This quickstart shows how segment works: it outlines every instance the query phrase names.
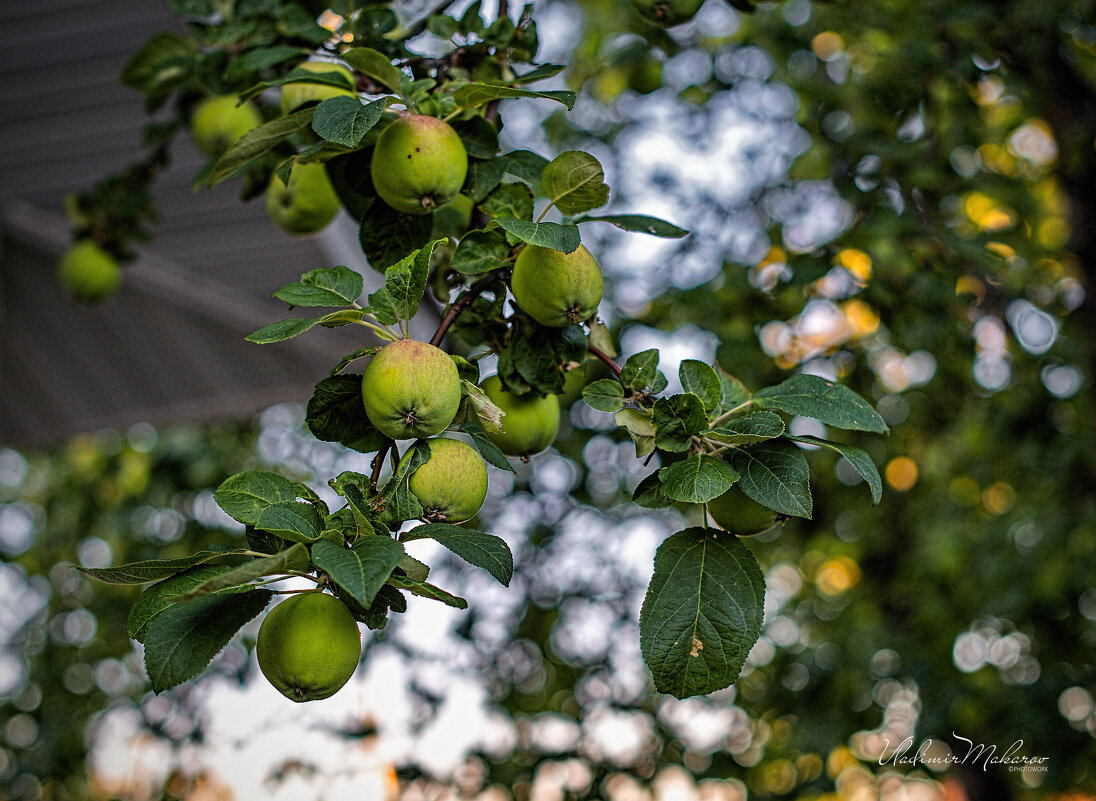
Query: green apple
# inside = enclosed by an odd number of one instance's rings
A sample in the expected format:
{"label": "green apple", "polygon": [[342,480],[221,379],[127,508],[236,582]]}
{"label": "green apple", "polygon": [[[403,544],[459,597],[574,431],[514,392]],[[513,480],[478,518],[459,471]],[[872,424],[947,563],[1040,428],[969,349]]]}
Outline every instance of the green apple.
{"label": "green apple", "polygon": [[595,314],[602,296],[603,280],[601,269],[597,262],[585,247],[580,246],[569,255],[554,249],[527,244],[518,255],[512,272],[511,289],[518,307],[543,326],[555,327],[584,322]]}
{"label": "green apple", "polygon": [[533,394],[523,396],[507,393],[498,375],[492,375],[480,384],[488,398],[505,413],[500,432],[487,431],[487,436],[504,454],[526,458],[545,449],[555,441],[560,425],[560,405],[558,395],[548,395],[539,398]]}
{"label": "green apple", "polygon": [[276,174],[272,175],[265,197],[266,209],[271,220],[280,228],[288,233],[296,235],[307,235],[316,233],[324,228],[334,219],[340,207],[340,201],[329,179],[323,163],[295,163],[291,169],[288,186]]}
{"label": "green apple", "polygon": [[267,680],[285,696],[296,702],[302,702],[330,697],[345,685],[356,669],[361,654],[360,633],[357,623],[347,606],[333,596],[317,591],[310,591],[291,596],[274,607],[266,616],[257,634],[256,653],[259,666]]}
{"label": "green apple", "polygon": [[716,524],[727,531],[738,536],[748,536],[761,533],[770,529],[778,522],[776,512],[751,499],[735,484],[727,492],[708,502],[707,506],[708,512]]}
{"label": "green apple", "polygon": [[346,78],[347,88],[331,86],[326,84],[304,83],[290,83],[282,85],[280,101],[282,113],[286,115],[307,102],[320,101],[343,95],[357,97],[357,92],[348,87],[356,85],[353,74],[346,66],[326,61],[307,61],[297,65],[297,68],[316,73],[327,73],[334,72]]}
{"label": "green apple", "polygon": [[97,303],[105,300],[114,294],[121,280],[121,271],[115,258],[91,240],[83,240],[76,243],[64,254],[59,263],[58,272],[59,281],[66,292],[72,299],[88,303]]}
{"label": "green apple", "polygon": [[672,27],[688,21],[694,16],[703,4],[703,0],[633,0],[634,5],[642,16],[649,21],[663,27]]}
{"label": "green apple", "polygon": [[[424,508],[423,519],[429,522],[460,523],[474,517],[482,505],[487,493],[488,478],[484,461],[474,448],[459,440],[443,438],[425,440],[430,450],[430,458],[411,475],[408,486]],[[408,449],[401,462],[409,460],[412,449]]]}
{"label": "green apple", "polygon": [[190,121],[190,131],[195,143],[202,152],[211,157],[220,156],[237,140],[244,134],[262,124],[263,118],[257,107],[249,101],[238,105],[239,98],[235,94],[205,98],[196,107]]}
{"label": "green apple", "polygon": [[460,137],[449,124],[435,117],[407,114],[388,125],[379,136],[371,161],[371,173],[374,186],[379,196],[391,207],[406,214],[425,215],[455,200],[464,182],[468,167],[468,158]]}
{"label": "green apple", "polygon": [[461,398],[461,385],[456,365],[447,353],[432,345],[414,340],[398,340],[383,347],[369,362],[362,374],[362,397],[366,415],[375,428],[392,439],[426,438],[435,435],[449,426],[458,411]]}

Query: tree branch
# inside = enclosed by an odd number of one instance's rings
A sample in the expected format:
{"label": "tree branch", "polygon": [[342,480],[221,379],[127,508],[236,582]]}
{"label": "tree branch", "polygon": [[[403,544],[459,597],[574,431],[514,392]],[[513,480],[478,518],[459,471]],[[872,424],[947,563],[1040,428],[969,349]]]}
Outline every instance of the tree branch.
{"label": "tree branch", "polygon": [[438,327],[430,341],[430,345],[439,346],[449,328],[460,314],[471,305],[476,298],[491,284],[505,275],[509,268],[499,268],[488,273],[469,286],[447,309]]}
{"label": "tree branch", "polygon": [[588,344],[588,351],[606,365],[618,380],[621,374],[621,369],[614,361],[611,357],[592,344]]}

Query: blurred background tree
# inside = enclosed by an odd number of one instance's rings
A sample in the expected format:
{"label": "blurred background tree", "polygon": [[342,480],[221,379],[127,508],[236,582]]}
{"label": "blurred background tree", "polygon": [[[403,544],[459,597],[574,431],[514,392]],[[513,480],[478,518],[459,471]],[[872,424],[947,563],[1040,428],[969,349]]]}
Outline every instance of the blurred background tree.
{"label": "blurred background tree", "polygon": [[[605,237],[595,244],[611,282],[602,312],[627,353],[658,345],[667,360],[712,357],[752,388],[799,369],[838,378],[871,399],[893,430],[886,440],[861,443],[882,467],[889,491],[875,509],[851,468],[815,453],[816,514],[750,542],[766,569],[769,594],[765,632],[737,686],[707,698],[679,701],[651,695],[633,631],[654,548],[680,515],[622,505],[645,470],[600,414],[576,403],[560,441],[513,480],[496,470],[481,526],[509,540],[519,569],[505,593],[451,567],[473,608],[457,617],[414,613],[368,641],[360,693],[301,722],[343,741],[375,743],[410,799],[437,793],[525,798],[1082,798],[1096,792],[1096,466],[1092,388],[1096,335],[1089,274],[1096,262],[1096,6],[1091,2],[763,2],[752,14],[709,0],[694,21],[666,32],[650,26],[623,0],[551,1],[537,6],[543,60],[570,59],[564,78],[582,97],[573,114],[516,104],[504,113],[508,141],[547,154],[569,148],[589,150],[605,164],[620,207],[664,216],[694,231],[680,244]],[[11,798],[195,798],[233,786],[210,752],[224,743],[230,696],[256,700],[246,637],[218,660],[218,676],[154,699],[124,627],[131,593],[87,584],[68,565],[130,561],[238,537],[211,504],[210,489],[236,469],[274,465],[299,479],[330,473],[331,463],[355,457],[303,434],[299,407],[275,406],[252,424],[198,429],[103,431],[51,452],[0,451],[0,621],[0,784]],[[323,756],[293,738],[263,761],[264,797],[322,797]],[[908,736],[930,756],[965,755],[969,741],[1048,758],[1045,772],[971,763],[943,772],[886,759]],[[157,769],[139,768],[137,743],[167,743]]]}

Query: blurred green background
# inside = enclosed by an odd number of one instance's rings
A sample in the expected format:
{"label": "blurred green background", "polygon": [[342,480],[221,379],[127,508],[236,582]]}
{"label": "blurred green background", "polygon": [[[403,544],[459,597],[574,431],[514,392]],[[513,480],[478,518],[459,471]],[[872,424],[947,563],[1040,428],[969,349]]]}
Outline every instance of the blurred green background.
{"label": "blurred green background", "polygon": [[[0,449],[0,799],[346,797],[574,799],[1087,799],[1096,792],[1096,461],[1092,389],[1096,336],[1090,277],[1096,257],[1096,6],[1088,0],[763,2],[751,15],[710,0],[693,22],[666,32],[644,23],[625,0],[538,3],[543,60],[568,60],[566,82],[583,93],[573,115],[520,102],[501,107],[509,142],[544,153],[584,148],[604,163],[616,208],[662,215],[694,232],[680,244],[611,235],[591,244],[611,278],[603,313],[626,353],[660,346],[668,376],[681,358],[710,358],[755,389],[800,369],[840,379],[871,400],[892,428],[888,438],[854,437],[885,473],[886,493],[876,508],[855,473],[824,452],[811,454],[816,514],[748,542],[767,571],[766,631],[734,688],[688,702],[652,695],[639,657],[635,621],[655,545],[683,521],[678,511],[649,512],[627,502],[644,469],[601,414],[575,403],[560,441],[512,480],[497,470],[479,525],[509,541],[518,562],[514,586],[498,591],[450,564],[448,575],[472,606],[458,617],[427,608],[367,639],[361,682],[304,716],[254,689],[253,631],[216,661],[212,677],[153,698],[125,623],[134,590],[92,585],[71,568],[170,556],[241,537],[212,502],[211,491],[227,474],[257,466],[318,485],[355,457],[306,434],[301,407],[274,396],[261,416],[213,425],[131,425],[88,432],[50,449]],[[943,771],[945,757],[967,755],[969,743],[1045,758],[1043,771],[970,760]],[[288,728],[276,747],[248,751],[275,717]],[[888,758],[906,738],[928,758],[921,766]],[[351,755],[338,769],[324,766],[332,742]]]}

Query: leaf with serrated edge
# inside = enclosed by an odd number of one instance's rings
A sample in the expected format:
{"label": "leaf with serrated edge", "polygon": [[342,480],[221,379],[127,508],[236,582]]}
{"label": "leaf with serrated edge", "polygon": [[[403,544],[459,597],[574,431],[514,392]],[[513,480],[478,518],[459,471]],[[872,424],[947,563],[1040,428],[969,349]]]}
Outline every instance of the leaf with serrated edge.
{"label": "leaf with serrated edge", "polygon": [[717,366],[716,371],[722,387],[722,398],[720,406],[720,414],[727,412],[740,406],[751,398],[751,394],[744,384],[722,368]]}
{"label": "leaf with serrated edge", "polygon": [[344,95],[326,99],[317,106],[311,126],[314,132],[325,140],[349,148],[357,148],[366,134],[377,124],[387,106],[395,98],[383,98],[364,104],[358,98]]}
{"label": "leaf with serrated edge", "polygon": [[765,411],[757,411],[734,418],[714,429],[704,432],[705,436],[725,444],[738,446],[776,438],[785,433],[785,426],[783,420],[773,412]]}
{"label": "leaf with serrated edge", "polygon": [[314,109],[308,108],[268,122],[244,134],[230,146],[226,152],[222,154],[209,176],[208,186],[213,187],[234,173],[240,168],[268,152],[294,133],[310,126],[313,118]]}
{"label": "leaf with serrated edge", "polygon": [[275,503],[294,500],[298,495],[292,482],[280,475],[267,471],[248,471],[228,477],[214,492],[214,499],[224,512],[237,521],[249,525],[254,525],[265,508]]}
{"label": "leaf with serrated edge", "polygon": [[736,537],[709,529],[692,528],[672,534],[656,551],[654,572],[640,613],[640,641],[642,656],[652,673],[656,690],[681,698],[711,693],[735,682],[747,656],[761,634],[764,612],[764,577],[755,557]]}
{"label": "leaf with serrated edge", "polygon": [[407,577],[391,576],[388,581],[391,586],[408,591],[415,595],[426,598],[439,601],[454,608],[463,609],[467,608],[467,600],[451,594],[429,583],[416,581]]}
{"label": "leaf with serrated edge", "polygon": [[459,242],[453,255],[451,265],[454,270],[467,275],[479,275],[503,266],[510,253],[510,248],[502,234],[497,231],[477,231],[468,232]]}
{"label": "leaf with serrated edge", "polygon": [[660,469],[658,474],[662,485],[661,492],[666,496],[677,501],[691,503],[705,503],[723,494],[739,477],[738,473],[720,458],[704,454],[698,454]]}
{"label": "leaf with serrated edge", "polygon": [[655,378],[659,361],[659,351],[655,349],[649,349],[630,356],[625,362],[621,369],[620,382],[623,386],[639,393],[651,385]]}
{"label": "leaf with serrated edge", "polygon": [[214,577],[172,599],[176,602],[188,602],[216,592],[245,585],[258,578],[285,573],[289,571],[302,571],[308,569],[309,557],[307,548],[304,544],[298,543],[283,551],[269,556],[253,559],[230,570]]}
{"label": "leaf with serrated edge", "polygon": [[272,595],[269,590],[253,589],[239,593],[218,593],[184,604],[176,604],[156,616],[150,623],[145,635],[144,661],[155,694],[174,687],[198,675],[227,644],[241,627],[261,612],[267,605]]}
{"label": "leaf with serrated edge", "polygon": [[786,442],[778,441],[767,441],[748,450],[742,449],[732,451],[731,464],[740,474],[739,486],[747,496],[778,513],[810,519],[812,512],[812,500],[809,484],[809,467],[801,451]]}
{"label": "leaf with serrated edge", "polygon": [[620,384],[614,379],[600,379],[589,384],[583,389],[582,398],[587,405],[599,411],[611,413],[622,408],[624,391]]}
{"label": "leaf with serrated edge", "polygon": [[624,428],[629,434],[635,445],[637,458],[643,458],[655,450],[654,429],[650,413],[630,408],[625,408],[616,412],[614,419],[618,426]]}
{"label": "leaf with serrated edge", "polygon": [[582,151],[564,151],[544,168],[541,177],[541,191],[564,215],[573,215],[603,206],[608,202],[609,188],[604,182],[604,170],[595,157]]}
{"label": "leaf with serrated edge", "polygon": [[134,585],[160,580],[216,558],[242,556],[247,555],[248,550],[224,546],[209,546],[189,556],[163,560],[147,560],[104,568],[91,568],[75,566],[76,569],[92,578],[105,583]]}
{"label": "leaf with serrated edge", "polygon": [[211,579],[235,569],[232,565],[217,565],[203,564],[191,568],[162,580],[144,590],[131,608],[127,621],[127,635],[139,642],[144,642],[144,635],[151,620],[176,602],[175,597],[205,583]]}
{"label": "leaf with serrated edge", "polygon": [[652,420],[655,430],[656,445],[661,449],[673,452],[683,452],[689,449],[691,437],[706,429],[709,423],[702,402],[696,395],[685,393],[657,399],[652,408]]}
{"label": "leaf with serrated edge", "polygon": [[353,304],[361,295],[364,279],[359,273],[345,266],[340,266],[312,270],[302,275],[301,281],[285,285],[274,293],[274,297],[294,306],[347,306]]}
{"label": "leaf with serrated edge", "polygon": [[404,74],[397,67],[393,65],[388,57],[378,51],[364,47],[355,47],[344,52],[341,57],[358,71],[376,81],[392,91],[399,91]]}
{"label": "leaf with serrated edge", "polygon": [[790,414],[808,417],[838,428],[883,433],[889,430],[882,418],[866,401],[849,388],[818,376],[807,374],[796,374],[778,385],[760,390],[753,397],[754,404],[763,407],[771,407]]}
{"label": "leaf with serrated edge", "polygon": [[257,529],[271,533],[288,540],[300,543],[312,542],[318,539],[324,528],[322,515],[312,503],[294,501],[274,503],[262,511],[254,525]]}
{"label": "leaf with serrated edge", "polygon": [[836,452],[846,459],[866,482],[870,489],[874,506],[881,501],[883,487],[881,478],[877,468],[869,455],[861,449],[853,446],[821,439],[811,436],[802,436],[788,435],[789,439],[795,442],[823,447]]}
{"label": "leaf with serrated edge", "polygon": [[718,407],[722,398],[722,387],[718,376],[712,367],[700,361],[691,359],[684,359],[679,365],[679,379],[684,391],[698,396],[703,403],[706,410],[710,412]]}
{"label": "leaf with serrated edge", "polygon": [[543,247],[551,248],[566,253],[572,253],[580,246],[581,240],[579,229],[573,225],[565,225],[549,222],[537,223],[519,219],[506,217],[501,217],[492,222],[526,243]]}
{"label": "leaf with serrated edge", "polygon": [[472,415],[466,418],[458,427],[460,431],[470,436],[474,445],[485,460],[496,467],[516,474],[515,470],[501,450],[491,441],[476,416]]}
{"label": "leaf with serrated edge", "polygon": [[504,586],[508,586],[513,574],[513,556],[505,541],[495,536],[451,524],[437,523],[430,523],[416,527],[402,536],[403,542],[426,538],[433,539],[469,563],[485,570]]}
{"label": "leaf with serrated edge", "polygon": [[505,415],[502,409],[498,407],[478,385],[466,380],[461,381],[462,390],[467,397],[477,416],[486,430],[494,432],[501,432]]}
{"label": "leaf with serrated edge", "polygon": [[342,548],[325,540],[318,541],[312,547],[312,560],[316,567],[323,571],[364,608],[368,608],[379,590],[390,576],[405,554],[403,547],[400,543],[386,536],[365,536],[351,549]]}

